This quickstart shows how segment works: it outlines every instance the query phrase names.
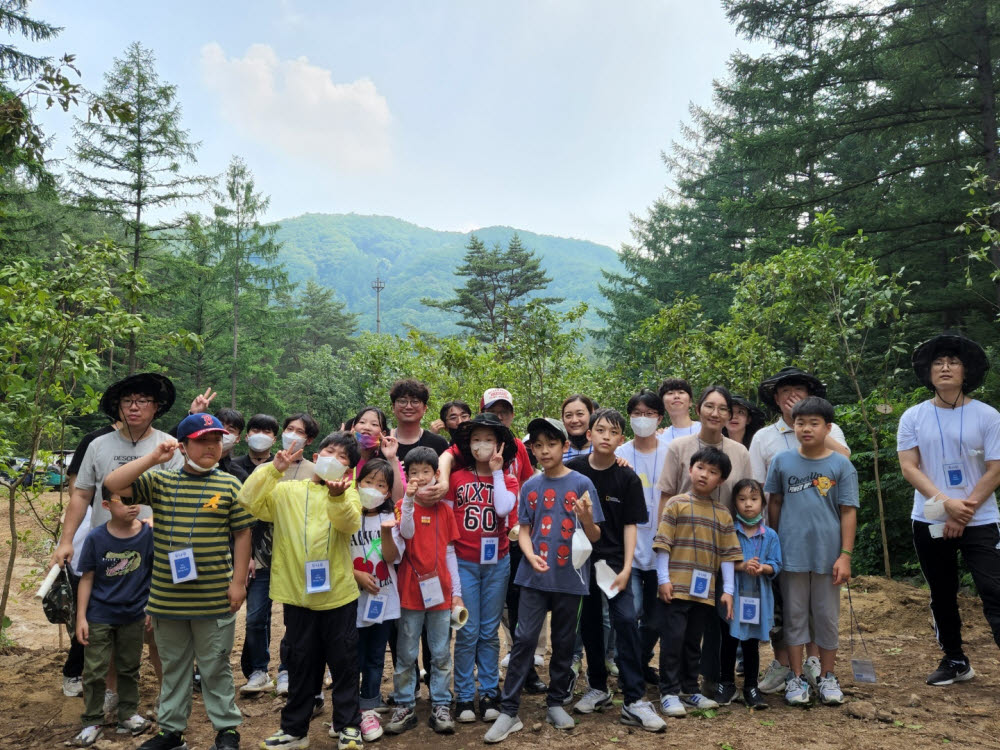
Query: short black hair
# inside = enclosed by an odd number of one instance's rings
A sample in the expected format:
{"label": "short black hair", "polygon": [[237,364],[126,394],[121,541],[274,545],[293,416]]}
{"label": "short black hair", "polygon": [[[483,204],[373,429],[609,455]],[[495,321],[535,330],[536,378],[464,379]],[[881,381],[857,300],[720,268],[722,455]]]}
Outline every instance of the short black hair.
{"label": "short black hair", "polygon": [[316,450],[321,451],[326,447],[333,445],[343,447],[348,458],[349,462],[349,468],[355,467],[361,459],[360,447],[356,438],[353,433],[344,431],[338,431],[329,434],[323,439]]}
{"label": "short black hair", "polygon": [[229,426],[236,427],[241,433],[245,426],[245,420],[243,414],[239,411],[233,408],[227,407],[223,407],[216,411],[215,416],[224,426]]}
{"label": "short black hair", "polygon": [[732,492],[732,499],[734,504],[738,495],[743,489],[750,488],[754,490],[761,496],[763,507],[767,505],[766,495],[760,482],[752,478],[746,477],[737,481],[733,487]]}
{"label": "short black hair", "polygon": [[702,463],[708,465],[717,467],[720,471],[721,477],[724,482],[728,478],[732,469],[732,464],[728,456],[722,451],[714,447],[709,446],[700,449],[690,458],[689,467],[693,468],[696,463]]}
{"label": "short black hair", "polygon": [[678,378],[666,378],[661,384],[658,390],[658,395],[661,400],[666,393],[670,391],[679,390],[685,391],[693,401],[693,393],[691,385],[686,380]]}
{"label": "short black hair", "polygon": [[417,446],[408,451],[404,459],[404,468],[407,473],[414,464],[427,464],[436,472],[438,469],[439,463],[438,454],[431,448],[427,446]]}
{"label": "short black hair", "polygon": [[599,408],[591,416],[589,422],[589,429],[592,429],[598,420],[603,420],[616,427],[623,432],[625,431],[626,421],[621,413],[615,409],[609,408]]}
{"label": "short black hair", "polygon": [[429,400],[429,389],[425,384],[415,379],[410,378],[398,380],[394,383],[390,391],[389,397],[391,403],[395,403],[398,399],[403,397],[416,398],[426,405]]}
{"label": "short black hair", "polygon": [[467,415],[471,417],[472,413],[471,407],[465,402],[460,400],[453,400],[445,403],[440,409],[439,416],[443,423],[446,419],[447,413],[453,408],[458,408]]}
{"label": "short black hair", "polygon": [[297,420],[302,421],[306,431],[307,439],[312,440],[318,436],[320,430],[319,426],[315,419],[310,414],[303,412],[290,415],[286,418],[282,426],[282,430],[286,429],[290,423]]}
{"label": "short black hair", "polygon": [[533,419],[534,430],[529,430],[528,441],[529,444],[536,442],[543,435],[550,437],[559,441],[563,444],[567,443],[568,439],[566,435],[553,425],[546,421],[539,421],[536,423]]}
{"label": "short black hair", "polygon": [[626,409],[626,413],[630,414],[641,405],[653,410],[662,418],[665,414],[665,408],[663,404],[662,397],[648,389],[644,389],[638,393],[633,395],[628,401]]}
{"label": "short black hair", "polygon": [[277,436],[279,431],[279,425],[275,417],[267,414],[260,413],[252,416],[247,424],[247,431],[253,430],[266,431],[270,431],[273,435]]}
{"label": "short black hair", "polygon": [[824,398],[816,396],[808,396],[795,404],[792,410],[792,419],[802,416],[821,416],[827,424],[834,423],[834,409],[831,403]]}

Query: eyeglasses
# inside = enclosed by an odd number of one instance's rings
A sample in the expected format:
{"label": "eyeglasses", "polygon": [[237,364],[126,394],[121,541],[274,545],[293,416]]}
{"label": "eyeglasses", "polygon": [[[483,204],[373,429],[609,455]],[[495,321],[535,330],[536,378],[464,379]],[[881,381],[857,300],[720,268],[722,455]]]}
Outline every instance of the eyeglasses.
{"label": "eyeglasses", "polygon": [[156,402],[155,400],[150,398],[140,398],[136,399],[123,399],[119,402],[122,407],[129,408],[133,406],[145,407]]}
{"label": "eyeglasses", "polygon": [[706,404],[701,407],[701,411],[702,410],[710,414],[714,414],[725,415],[730,413],[730,409],[726,406],[712,406]]}
{"label": "eyeglasses", "polygon": [[404,407],[408,406],[415,407],[422,405],[424,403],[418,399],[413,399],[401,398],[394,401],[395,405],[403,406]]}
{"label": "eyeglasses", "polygon": [[932,367],[939,368],[946,366],[951,367],[961,366],[963,362],[959,359],[954,357],[943,357],[934,360],[931,364]]}

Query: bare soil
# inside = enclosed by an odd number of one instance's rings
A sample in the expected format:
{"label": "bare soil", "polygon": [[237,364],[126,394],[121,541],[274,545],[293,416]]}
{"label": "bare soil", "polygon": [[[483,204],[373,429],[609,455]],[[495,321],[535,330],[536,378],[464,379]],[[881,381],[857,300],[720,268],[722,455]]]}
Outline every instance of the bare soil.
{"label": "bare soil", "polygon": [[[855,684],[851,676],[847,595],[844,591],[841,623],[842,649],[837,671],[849,703],[839,708],[790,709],[776,696],[769,697],[770,710],[750,713],[738,703],[710,715],[669,720],[667,734],[653,735],[618,724],[616,710],[582,717],[572,732],[559,732],[545,723],[543,698],[526,695],[520,713],[526,728],[504,744],[513,749],[541,746],[555,750],[581,750],[593,747],[641,750],[678,747],[759,750],[800,747],[899,750],[928,747],[995,748],[1000,744],[1000,659],[976,598],[966,596],[960,599],[967,647],[978,676],[973,681],[944,688],[930,688],[923,681],[941,658],[932,634],[927,591],[914,585],[872,577],[857,578],[851,586],[854,608],[878,676],[878,684]],[[61,694],[61,669],[68,643],[57,627],[46,622],[34,592],[46,555],[38,549],[17,559],[8,614],[13,622],[9,635],[17,644],[0,652],[0,748],[34,749],[58,747],[78,731],[82,701]],[[481,745],[487,724],[459,725],[454,736],[436,736],[426,724],[429,707],[425,688],[417,704],[421,725],[401,737],[383,737],[379,744],[410,750],[430,741],[437,750],[458,750]],[[253,747],[278,728],[281,700],[269,694],[253,699],[237,699],[245,720],[241,730],[244,747]],[[215,736],[206,718],[200,696],[196,695],[187,738],[191,749],[208,750]],[[141,674],[142,713],[156,711],[157,686],[151,665],[146,663]],[[336,741],[328,737],[329,710],[313,721],[310,736],[314,748],[335,748]],[[98,743],[99,750],[131,750],[144,739],[123,739],[111,732]],[[232,662],[240,685],[239,655],[242,644],[243,615],[241,611]],[[279,608],[275,608],[272,655],[276,653],[283,630]],[[388,658],[382,694],[391,692],[391,662]],[[32,528],[31,518],[19,516],[19,529]],[[8,550],[9,533],[4,523],[0,544]],[[764,649],[760,658],[766,665],[771,655]],[[31,584],[23,593],[21,583]]]}

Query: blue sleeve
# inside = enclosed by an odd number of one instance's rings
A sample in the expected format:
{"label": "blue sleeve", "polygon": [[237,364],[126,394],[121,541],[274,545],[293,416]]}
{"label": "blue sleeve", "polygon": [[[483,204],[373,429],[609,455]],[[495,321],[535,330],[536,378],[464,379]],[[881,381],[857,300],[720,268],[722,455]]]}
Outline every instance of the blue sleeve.
{"label": "blue sleeve", "polygon": [[843,458],[838,489],[837,501],[839,505],[844,506],[859,507],[859,492],[857,472],[850,460],[845,457],[835,454]]}
{"label": "blue sleeve", "polygon": [[142,565],[145,578],[150,581],[153,567],[154,544],[153,541],[153,529],[143,523],[144,532],[143,537],[140,542],[141,552],[143,559]]}
{"label": "blue sleeve", "polygon": [[769,468],[764,486],[765,493],[783,494],[784,490],[784,485],[781,472],[782,454],[778,454],[772,461]]}
{"label": "blue sleeve", "polygon": [[77,566],[81,574],[92,572],[96,571],[97,565],[95,537],[98,529],[93,529],[86,537],[83,543],[81,551],[81,555]]}
{"label": "blue sleeve", "polygon": [[531,519],[529,516],[530,509],[527,501],[527,496],[530,491],[534,491],[535,483],[529,480],[520,490],[517,511],[518,524],[522,525],[531,525]]}
{"label": "blue sleeve", "polygon": [[771,577],[772,579],[780,573],[782,566],[782,561],[780,543],[777,533],[772,528],[767,528],[766,533],[767,545],[764,563],[773,566],[774,572]]}

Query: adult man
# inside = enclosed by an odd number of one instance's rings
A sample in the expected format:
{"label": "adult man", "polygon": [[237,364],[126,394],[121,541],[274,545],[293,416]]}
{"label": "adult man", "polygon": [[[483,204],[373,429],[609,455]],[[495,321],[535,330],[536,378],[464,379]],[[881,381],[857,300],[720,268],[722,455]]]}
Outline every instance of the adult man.
{"label": "adult man", "polygon": [[426,446],[431,448],[439,455],[448,449],[448,441],[442,437],[422,428],[421,422],[426,412],[429,399],[429,391],[426,385],[414,379],[404,379],[396,382],[390,391],[390,398],[397,426],[391,433],[399,442],[397,456],[399,461],[403,462],[408,451],[419,446]]}
{"label": "adult man", "polygon": [[994,408],[965,395],[981,386],[990,365],[981,346],[962,335],[945,333],[932,338],[917,348],[911,361],[919,381],[934,393],[933,398],[908,409],[900,419],[897,438],[898,455],[903,476],[914,488],[914,506],[911,514],[914,545],[931,594],[931,607],[936,635],[944,655],[937,669],[925,681],[930,685],[941,686],[971,679],[975,673],[963,649],[957,597],[959,582],[957,558],[959,552],[970,570],[996,643],[1000,645],[1000,519],[994,491],[1000,482],[1000,414]]}

